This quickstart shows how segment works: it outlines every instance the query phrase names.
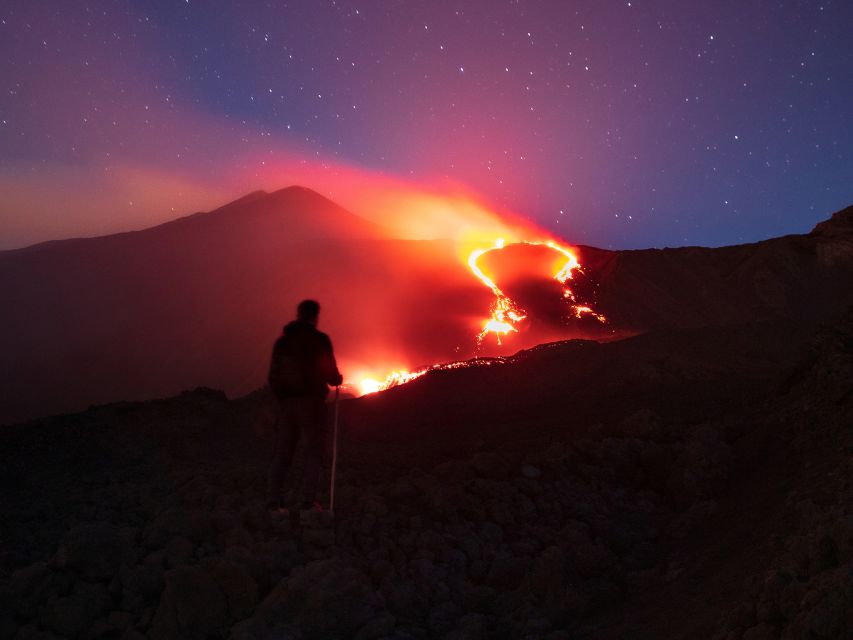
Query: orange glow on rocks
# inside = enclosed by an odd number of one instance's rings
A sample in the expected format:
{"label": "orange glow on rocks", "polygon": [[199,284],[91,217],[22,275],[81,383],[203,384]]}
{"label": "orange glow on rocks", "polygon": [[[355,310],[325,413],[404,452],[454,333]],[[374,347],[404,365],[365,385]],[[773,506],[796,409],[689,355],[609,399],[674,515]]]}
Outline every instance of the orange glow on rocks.
{"label": "orange glow on rocks", "polygon": [[383,390],[409,382],[425,374],[430,369],[423,369],[419,371],[411,372],[403,370],[393,371],[380,380],[370,377],[363,377],[354,385],[355,389],[359,395],[365,395]]}

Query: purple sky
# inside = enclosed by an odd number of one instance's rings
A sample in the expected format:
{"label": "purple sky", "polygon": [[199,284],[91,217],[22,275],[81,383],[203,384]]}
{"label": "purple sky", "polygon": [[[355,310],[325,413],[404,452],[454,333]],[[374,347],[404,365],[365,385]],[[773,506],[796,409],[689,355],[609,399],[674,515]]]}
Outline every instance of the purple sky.
{"label": "purple sky", "polygon": [[853,3],[847,1],[805,2],[642,0],[620,1],[380,1],[219,2],[204,0],[71,2],[7,0],[0,8],[0,249],[48,239],[137,228],[219,204],[257,188],[275,189],[299,181],[334,196],[340,168],[442,190],[446,184],[465,185],[499,208],[516,211],[572,242],[619,248],[692,244],[719,245],[805,231],[837,209],[853,203]]}

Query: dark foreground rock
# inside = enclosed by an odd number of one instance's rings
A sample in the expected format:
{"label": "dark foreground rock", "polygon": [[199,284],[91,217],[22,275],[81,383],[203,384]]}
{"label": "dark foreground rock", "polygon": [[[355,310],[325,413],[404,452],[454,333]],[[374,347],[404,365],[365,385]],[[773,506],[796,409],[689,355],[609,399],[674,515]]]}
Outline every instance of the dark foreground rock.
{"label": "dark foreground rock", "polygon": [[203,390],[170,400],[93,408],[87,413],[5,428],[0,436],[3,458],[0,638],[231,638],[235,640],[347,638],[373,639],[580,638],[845,638],[853,623],[853,317],[828,326],[791,331],[759,327],[645,336],[613,344],[573,343],[543,347],[497,367],[444,372],[390,392],[343,404],[344,433],[335,518],[307,511],[299,521],[263,509],[264,484],[271,439],[262,394],[233,402]]}

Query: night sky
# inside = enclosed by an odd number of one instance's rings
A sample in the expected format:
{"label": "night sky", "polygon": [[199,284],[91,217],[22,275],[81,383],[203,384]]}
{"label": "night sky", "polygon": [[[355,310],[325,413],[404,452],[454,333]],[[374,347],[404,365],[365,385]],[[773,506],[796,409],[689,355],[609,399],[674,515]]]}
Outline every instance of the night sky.
{"label": "night sky", "polygon": [[[257,188],[276,189],[298,181],[334,197],[336,180],[346,171],[380,187],[387,178],[427,189],[467,188],[499,210],[515,211],[570,241],[614,248],[729,244],[806,231],[834,211],[853,203],[853,1],[800,2],[647,0],[410,2],[384,0],[279,2],[3,0],[0,19],[0,249],[21,246],[41,240],[138,228],[219,204]],[[342,204],[359,211],[359,203],[342,197]]]}

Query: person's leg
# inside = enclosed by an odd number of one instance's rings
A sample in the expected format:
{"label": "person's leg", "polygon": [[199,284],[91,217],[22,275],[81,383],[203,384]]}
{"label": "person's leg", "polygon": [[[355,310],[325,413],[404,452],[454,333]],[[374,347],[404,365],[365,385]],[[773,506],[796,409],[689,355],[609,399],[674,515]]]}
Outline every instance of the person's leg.
{"label": "person's leg", "polygon": [[327,422],[327,414],[325,402],[322,398],[310,398],[303,404],[303,426],[302,430],[305,447],[305,457],[301,491],[302,506],[310,506],[316,498],[325,445],[328,433]]}
{"label": "person's leg", "polygon": [[291,465],[301,427],[297,413],[294,399],[285,399],[278,403],[276,422],[276,438],[269,477],[268,492],[268,505],[283,506],[284,496],[284,484],[287,473]]}

